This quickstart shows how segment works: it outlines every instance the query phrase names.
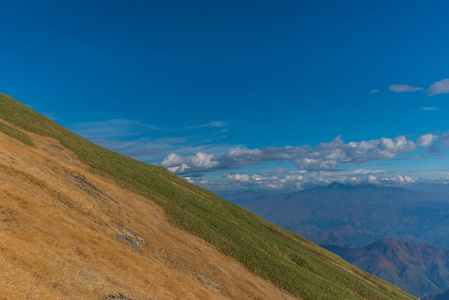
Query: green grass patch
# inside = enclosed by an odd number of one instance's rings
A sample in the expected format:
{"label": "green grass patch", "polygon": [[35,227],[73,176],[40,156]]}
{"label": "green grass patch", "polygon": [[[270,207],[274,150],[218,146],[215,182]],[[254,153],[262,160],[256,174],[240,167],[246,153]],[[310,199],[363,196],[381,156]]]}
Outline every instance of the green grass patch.
{"label": "green grass patch", "polygon": [[22,129],[45,136],[57,139],[67,148],[75,152],[80,159],[91,167],[91,171],[113,179],[121,186],[140,194],[162,206],[168,219],[173,225],[197,236],[216,246],[219,251],[238,260],[254,273],[271,281],[277,286],[302,299],[416,299],[398,288],[351,265],[335,255],[296,234],[275,225],[240,207],[224,200],[211,192],[189,183],[163,168],[144,163],[103,148],[73,133],[11,98],[0,93],[0,118]]}
{"label": "green grass patch", "polygon": [[29,135],[24,132],[10,126],[2,122],[0,122],[0,131],[13,138],[29,146],[34,147],[35,147],[35,145],[32,139]]}

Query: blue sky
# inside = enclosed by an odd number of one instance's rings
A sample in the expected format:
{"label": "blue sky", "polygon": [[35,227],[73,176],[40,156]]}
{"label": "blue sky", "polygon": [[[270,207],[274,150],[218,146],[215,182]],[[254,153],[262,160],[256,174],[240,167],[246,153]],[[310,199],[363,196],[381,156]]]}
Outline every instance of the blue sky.
{"label": "blue sky", "polygon": [[3,1],[0,22],[0,75],[0,92],[8,94],[66,127],[106,147],[147,162],[162,165],[192,181],[211,189],[300,189],[310,185],[339,181],[351,183],[404,184],[416,181],[449,182],[449,159],[447,155],[449,143],[449,34],[448,2],[441,1],[126,1],[23,1],[19,3]]}

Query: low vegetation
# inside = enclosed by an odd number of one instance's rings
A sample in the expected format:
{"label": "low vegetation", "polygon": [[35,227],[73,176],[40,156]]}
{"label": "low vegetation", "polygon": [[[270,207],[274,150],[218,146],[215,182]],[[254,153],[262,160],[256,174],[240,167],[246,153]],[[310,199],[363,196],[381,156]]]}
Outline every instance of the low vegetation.
{"label": "low vegetation", "polygon": [[24,132],[12,127],[7,125],[7,124],[0,122],[0,131],[13,138],[29,146],[34,147],[35,147],[34,143],[30,136]]}
{"label": "low vegetation", "polygon": [[144,163],[105,149],[73,133],[7,96],[0,94],[0,118],[19,128],[27,131],[57,139],[67,148],[71,150],[90,167],[92,172],[114,179],[121,186],[138,193],[155,202],[163,208],[169,221],[175,226],[204,239],[225,254],[235,258],[256,274],[271,281],[277,286],[300,298],[313,299],[415,299],[398,288],[356,268],[334,255],[296,234],[277,226],[238,206],[230,203],[210,192],[187,182],[163,168]]}

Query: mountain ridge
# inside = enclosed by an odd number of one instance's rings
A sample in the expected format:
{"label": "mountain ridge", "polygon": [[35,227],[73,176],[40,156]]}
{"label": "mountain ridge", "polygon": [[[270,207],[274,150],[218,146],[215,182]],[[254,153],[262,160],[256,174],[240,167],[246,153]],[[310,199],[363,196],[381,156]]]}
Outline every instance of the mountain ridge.
{"label": "mountain ridge", "polygon": [[340,256],[347,261],[370,273],[386,280],[400,287],[406,291],[419,297],[422,297],[431,293],[437,293],[445,291],[449,288],[449,248],[444,248],[428,244],[422,244],[418,245],[402,241],[398,241],[388,238],[384,238],[373,243],[361,248],[349,249],[337,246],[323,246],[327,249]]}
{"label": "mountain ridge", "polygon": [[[102,148],[71,132],[45,117],[7,96],[0,94],[0,119],[16,129],[42,139],[54,139],[60,145],[46,146],[71,150],[80,162],[86,165],[86,172],[93,175],[77,174],[64,176],[86,193],[96,196],[97,191],[89,183],[90,176],[101,176],[112,182],[120,188],[136,193],[142,198],[143,203],[155,203],[162,208],[167,219],[174,226],[196,236],[215,247],[220,252],[238,261],[254,274],[270,281],[279,288],[297,297],[307,299],[362,299],[366,298],[381,299],[414,299],[409,295],[391,285],[356,268],[334,255],[298,235],[277,226],[243,209],[220,198],[212,193],[191,184],[160,167],[152,166]],[[120,241],[135,246],[142,242],[135,231],[112,223],[108,227],[114,227],[118,232],[115,237]],[[80,204],[57,193],[51,196],[65,205],[64,209],[76,210]],[[95,215],[88,214],[88,210],[83,218],[95,222]],[[41,182],[35,178],[33,182],[39,187]],[[210,281],[199,276],[196,280]],[[111,204],[112,199],[106,198],[106,202]],[[26,165],[21,163],[17,168],[22,168]]]}
{"label": "mountain ridge", "polygon": [[449,247],[449,238],[447,225],[449,220],[449,202],[446,194],[414,191],[399,187],[382,187],[366,184],[353,186],[334,183],[327,186],[313,188],[295,192],[271,195],[249,194],[225,195],[226,199],[236,203],[281,226],[298,233],[318,244],[329,245],[338,245],[344,247],[360,247],[371,243],[384,237],[390,237],[396,240],[403,240],[419,244],[430,243],[444,247]]}

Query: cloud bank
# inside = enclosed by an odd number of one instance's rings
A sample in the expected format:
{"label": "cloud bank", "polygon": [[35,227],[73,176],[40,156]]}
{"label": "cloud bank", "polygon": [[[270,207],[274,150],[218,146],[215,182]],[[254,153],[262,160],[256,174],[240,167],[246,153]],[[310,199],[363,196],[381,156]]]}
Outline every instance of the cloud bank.
{"label": "cloud bank", "polygon": [[419,137],[415,141],[409,140],[404,136],[399,136],[393,139],[385,137],[375,140],[345,143],[340,136],[335,138],[332,142],[321,143],[314,147],[296,147],[292,146],[282,147],[269,147],[260,149],[232,148],[222,155],[214,155],[201,152],[191,156],[184,156],[174,153],[169,154],[160,164],[177,174],[190,174],[237,169],[243,166],[272,161],[288,161],[296,166],[298,170],[311,171],[324,171],[337,170],[340,165],[361,165],[374,161],[390,159],[394,158],[401,154],[409,154],[417,151],[417,147],[422,147],[429,153],[439,153],[440,149],[435,143],[444,149],[449,148],[449,132],[442,135],[426,134]]}
{"label": "cloud bank", "polygon": [[284,191],[293,190],[301,190],[316,186],[328,185],[334,182],[353,185],[358,184],[372,184],[386,186],[403,186],[412,185],[417,183],[436,184],[449,184],[449,170],[414,171],[398,171],[376,170],[361,169],[334,171],[293,171],[280,168],[263,171],[257,174],[245,173],[228,173],[223,175],[219,178],[211,179],[193,178],[189,177],[185,178],[192,183],[200,185],[208,189],[217,191],[224,190],[256,190],[273,191],[280,190]]}

